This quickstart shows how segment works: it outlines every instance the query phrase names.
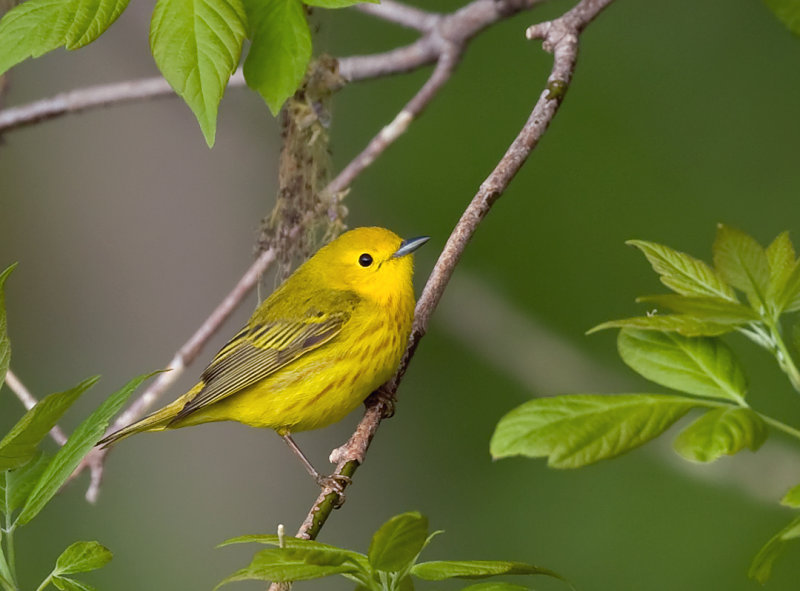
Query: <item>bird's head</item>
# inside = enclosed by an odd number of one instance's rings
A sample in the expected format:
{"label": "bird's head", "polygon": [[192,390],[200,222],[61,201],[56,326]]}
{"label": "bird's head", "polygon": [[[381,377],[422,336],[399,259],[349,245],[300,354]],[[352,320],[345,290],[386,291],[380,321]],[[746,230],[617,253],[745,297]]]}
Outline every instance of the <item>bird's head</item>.
{"label": "bird's head", "polygon": [[430,238],[421,237],[404,240],[389,230],[377,227],[363,227],[351,230],[343,234],[324,247],[312,258],[316,273],[324,276],[332,285],[351,290],[366,298],[382,303],[397,297],[407,297],[409,293],[413,296],[412,284],[413,264],[412,253]]}

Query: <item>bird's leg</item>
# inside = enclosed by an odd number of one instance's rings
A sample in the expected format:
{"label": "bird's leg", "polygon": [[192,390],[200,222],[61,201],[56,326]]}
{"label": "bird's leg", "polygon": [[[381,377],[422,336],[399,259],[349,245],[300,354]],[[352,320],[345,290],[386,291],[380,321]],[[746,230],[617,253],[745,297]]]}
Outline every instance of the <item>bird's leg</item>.
{"label": "bird's leg", "polygon": [[307,471],[321,488],[329,488],[337,494],[339,498],[337,506],[341,506],[344,502],[344,488],[352,482],[349,476],[338,474],[334,474],[326,476],[319,473],[300,449],[291,437],[290,432],[280,434],[282,438],[299,459]]}

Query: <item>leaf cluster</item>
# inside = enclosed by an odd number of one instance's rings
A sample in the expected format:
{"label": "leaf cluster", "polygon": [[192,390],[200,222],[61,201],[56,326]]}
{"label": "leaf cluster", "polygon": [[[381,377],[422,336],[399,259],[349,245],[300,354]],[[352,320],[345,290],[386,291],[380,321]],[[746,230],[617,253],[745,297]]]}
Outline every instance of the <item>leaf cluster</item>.
{"label": "leaf cluster", "polygon": [[[511,456],[546,457],[554,468],[576,468],[623,454],[660,435],[692,410],[702,412],[677,434],[673,444],[675,451],[690,462],[706,463],[748,449],[755,452],[766,440],[771,426],[800,440],[800,431],[753,409],[749,404],[746,372],[731,348],[719,336],[735,331],[771,353],[795,390],[800,391],[800,373],[783,339],[782,317],[800,310],[800,262],[787,232],[779,234],[766,249],[748,234],[720,224],[713,246],[713,266],[691,256],[656,243],[635,240],[628,242],[643,253],[660,279],[673,293],[645,296],[637,300],[657,308],[646,315],[605,322],[588,332],[620,327],[617,344],[620,357],[634,371],[655,384],[670,389],[671,393],[573,394],[530,400],[500,419],[489,447],[495,459]],[[766,544],[753,561],[749,575],[763,582],[768,578],[773,563],[787,541],[800,537],[800,518],[796,519]],[[784,503],[800,508],[800,485]]]}
{"label": "leaf cluster", "polygon": [[[248,566],[232,574],[217,585],[216,589],[232,581],[255,580],[282,582],[317,579],[339,574],[356,583],[357,591],[410,591],[414,589],[414,579],[429,581],[441,581],[447,579],[481,579],[504,575],[544,575],[561,578],[551,571],[527,563],[504,561],[440,561],[418,562],[419,555],[440,531],[429,533],[427,518],[417,512],[409,512],[392,517],[374,533],[367,555],[310,540],[274,535],[251,535],[234,538],[225,542],[221,546],[252,542],[274,546],[256,553]],[[463,591],[525,591],[527,587],[501,582],[493,581],[464,587]]]}
{"label": "leaf cluster", "polygon": [[[339,8],[368,0],[157,0],[152,14],[149,39],[152,55],[163,76],[193,111],[209,146],[214,145],[218,107],[231,75],[239,64],[244,41],[249,40],[250,44],[243,68],[247,84],[261,95],[274,115],[278,113],[285,100],[294,93],[303,79],[312,53],[311,37],[306,15],[310,7]],[[129,0],[28,0],[11,9],[0,21],[0,74],[29,57],[38,57],[60,47],[73,51],[95,40],[111,26],[127,7]]]}
{"label": "leaf cluster", "polygon": [[[98,381],[98,377],[92,377],[65,391],[49,395],[27,411],[0,441],[0,563],[0,588],[6,591],[18,591],[15,566],[14,535],[16,529],[31,522],[50,501],[67,480],[81,460],[103,435],[109,422],[140,383],[149,376],[142,376],[133,380],[111,396],[87,418],[83,421],[56,454],[51,457],[41,451],[41,444],[49,432],[78,398]],[[49,583],[62,591],[86,591],[92,587],[70,576],[99,568],[112,559],[111,551],[94,541],[81,541],[71,545],[59,556],[53,569],[37,588],[43,590]],[[0,276],[0,386],[5,379],[10,357],[10,342],[8,338],[4,300],[4,282],[14,268],[9,266]]]}

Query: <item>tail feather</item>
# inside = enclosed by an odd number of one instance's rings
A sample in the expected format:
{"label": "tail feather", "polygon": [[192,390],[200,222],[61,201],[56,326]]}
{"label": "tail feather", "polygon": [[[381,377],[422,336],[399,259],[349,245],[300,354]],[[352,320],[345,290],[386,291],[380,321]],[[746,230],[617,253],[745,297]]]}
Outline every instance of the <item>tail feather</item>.
{"label": "tail feather", "polygon": [[116,443],[121,440],[137,433],[148,431],[159,431],[169,428],[169,424],[175,416],[186,403],[186,394],[170,404],[140,420],[118,430],[105,437],[98,442],[97,446],[101,448],[106,448]]}

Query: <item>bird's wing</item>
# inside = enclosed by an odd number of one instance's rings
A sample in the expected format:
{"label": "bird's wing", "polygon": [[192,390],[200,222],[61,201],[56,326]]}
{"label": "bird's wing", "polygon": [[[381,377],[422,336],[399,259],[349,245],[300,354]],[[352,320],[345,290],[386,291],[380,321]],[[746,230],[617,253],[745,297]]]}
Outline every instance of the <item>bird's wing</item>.
{"label": "bird's wing", "polygon": [[327,343],[337,335],[351,314],[347,313],[324,314],[314,313],[301,320],[277,320],[244,328],[227,344],[218,353],[202,375],[203,389],[179,411],[171,422],[176,422],[197,410],[219,401],[266,378],[303,355]]}

